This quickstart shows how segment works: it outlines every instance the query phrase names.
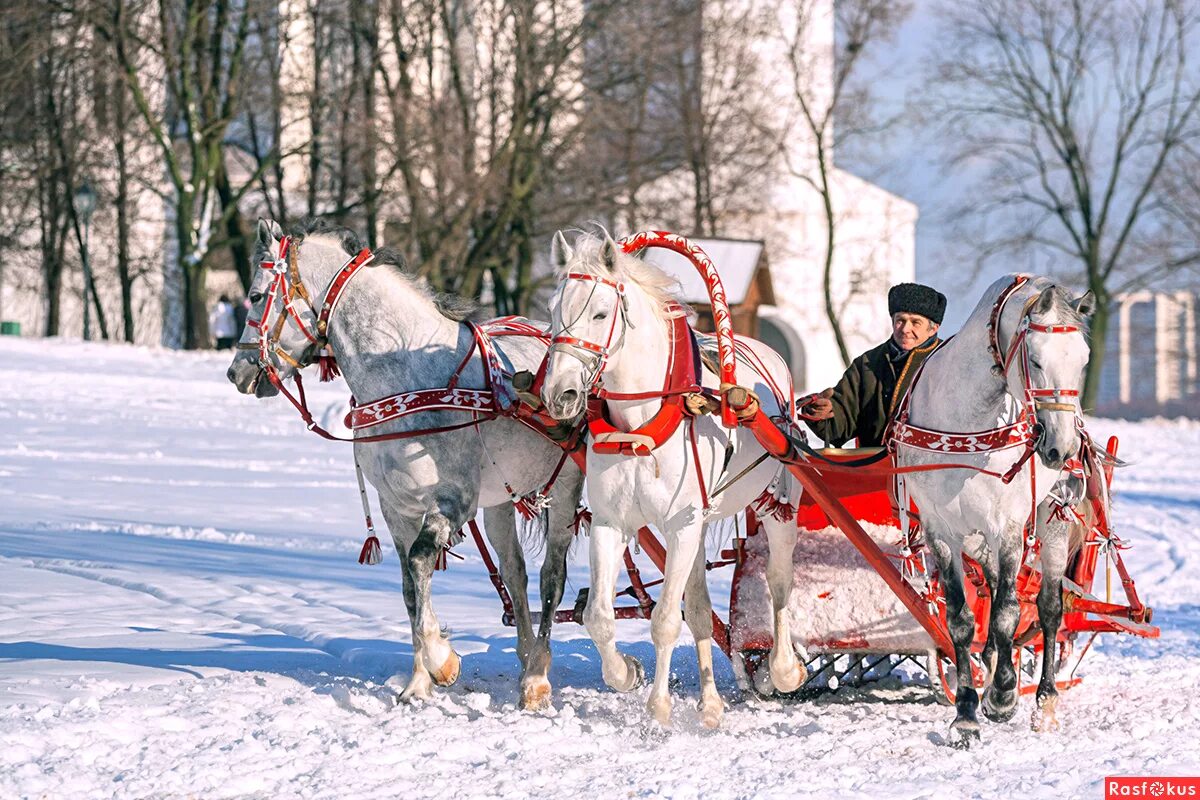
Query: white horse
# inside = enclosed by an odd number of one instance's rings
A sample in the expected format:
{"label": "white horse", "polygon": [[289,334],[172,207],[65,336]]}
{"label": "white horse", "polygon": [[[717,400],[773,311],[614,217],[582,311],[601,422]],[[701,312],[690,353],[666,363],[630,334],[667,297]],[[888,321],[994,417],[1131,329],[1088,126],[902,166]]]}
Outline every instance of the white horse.
{"label": "white horse", "polygon": [[[973,469],[947,469],[908,474],[902,483],[920,511],[922,527],[936,559],[946,597],[946,614],[959,678],[952,735],[955,744],[966,746],[979,738],[978,695],[971,680],[970,649],[974,633],[974,615],[964,596],[962,555],[966,553],[982,565],[992,598],[988,640],[983,661],[990,682],[984,696],[984,714],[996,722],[1010,719],[1017,709],[1016,674],[1012,658],[1013,636],[1020,617],[1015,585],[1026,547],[1026,522],[1038,506],[1043,580],[1038,603],[1046,650],[1037,708],[1052,718],[1055,699],[1053,646],[1061,617],[1061,582],[1069,549],[1065,526],[1048,525],[1046,497],[1062,477],[1064,462],[1078,452],[1081,442],[1080,412],[1076,401],[1089,354],[1085,322],[1095,308],[1091,292],[1074,299],[1045,279],[1006,276],[989,287],[961,331],[928,359],[911,390],[905,420],[902,411],[897,432],[897,463],[902,466],[936,463],[967,463],[1010,478],[1009,482]],[[1018,425],[1005,436],[1012,446],[980,452],[946,452],[908,444],[917,441],[905,426],[952,434],[971,434]],[[1023,436],[1021,417],[1034,429]]]}
{"label": "white horse", "polygon": [[[639,445],[640,456],[596,453],[594,443],[587,456],[587,490],[593,517],[590,538],[591,591],[583,620],[599,651],[605,683],[621,692],[637,687],[645,675],[639,661],[616,650],[614,636],[614,589],[623,551],[641,526],[654,525],[664,537],[667,555],[661,592],[652,614],[652,637],[656,652],[656,669],[647,709],[660,724],[669,724],[672,701],[668,689],[671,654],[681,628],[680,600],[686,598],[686,620],[697,643],[702,688],[699,707],[704,725],[718,726],[724,709],[713,678],[711,606],[705,582],[703,535],[705,522],[739,514],[775,480],[782,496],[799,498],[792,478],[775,461],[754,462],[765,452],[749,432],[726,429],[709,414],[685,419],[652,453]],[[590,392],[602,376],[603,392],[618,395],[652,393],[647,399],[608,399],[608,420],[620,431],[636,431],[657,416],[663,403],[659,393],[673,356],[671,329],[682,310],[667,289],[674,281],[655,267],[621,251],[610,237],[581,236],[573,253],[560,232],[553,240],[554,261],[565,272],[551,302],[553,342],[542,394],[547,409],[560,420],[580,415]],[[786,608],[793,581],[792,556],[798,529],[768,516],[763,519],[770,546],[768,577],[774,614],[774,645],[769,660],[771,681],[781,692],[795,691],[807,674],[793,646]],[[790,376],[781,358],[763,344],[743,338],[754,362],[765,367],[765,375],[742,363],[738,379],[755,390],[769,414],[788,413],[776,395],[790,393]],[[717,378],[705,370],[703,385],[716,389]],[[714,497],[714,488],[749,470]],[[712,501],[706,512],[704,495]],[[683,358],[692,359],[690,346]]]}
{"label": "white horse", "polygon": [[[502,576],[512,600],[522,669],[522,708],[537,709],[549,705],[550,627],[565,584],[565,562],[583,477],[574,463],[565,463],[551,491],[548,538],[541,578],[542,609],[538,634],[534,635],[527,597],[527,578],[509,489],[522,496],[544,488],[563,455],[559,447],[518,421],[504,416],[473,426],[396,440],[354,444],[355,455],[377,493],[403,569],[404,598],[412,626],[414,670],[401,695],[403,701],[428,698],[433,684],[449,685],[458,678],[461,662],[439,625],[431,603],[430,582],[439,555],[455,533],[484,507],[486,533],[499,556]],[[411,390],[443,388],[465,361],[458,383],[462,389],[484,387],[484,370],[462,307],[457,310],[403,270],[398,255],[382,250],[346,286],[329,321],[328,341],[352,393],[361,403]],[[293,238],[298,273],[309,293],[322,291],[361,248],[351,232],[317,224]],[[259,361],[258,332],[248,325],[227,376],[240,391],[262,397],[278,394]],[[317,357],[312,343],[289,317],[279,330],[278,349],[269,355],[280,376],[285,379]],[[445,410],[405,416],[365,430],[368,435],[459,425],[472,419],[468,412]],[[538,370],[547,346],[533,337],[513,336],[496,343],[514,370]],[[282,232],[276,224],[259,222],[256,263],[273,262]],[[279,308],[265,309],[272,271],[260,269],[249,295],[259,320],[269,311],[277,320]],[[297,301],[299,318],[311,332],[317,325],[310,308],[321,309],[326,295],[313,296],[307,309]]]}

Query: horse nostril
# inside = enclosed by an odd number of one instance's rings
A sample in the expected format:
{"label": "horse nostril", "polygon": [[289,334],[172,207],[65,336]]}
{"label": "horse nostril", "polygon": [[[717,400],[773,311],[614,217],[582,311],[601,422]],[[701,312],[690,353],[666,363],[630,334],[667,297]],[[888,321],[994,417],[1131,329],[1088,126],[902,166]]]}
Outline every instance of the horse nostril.
{"label": "horse nostril", "polygon": [[573,405],[578,398],[578,391],[574,389],[566,389],[560,393],[559,398],[561,405],[565,408]]}
{"label": "horse nostril", "polygon": [[1055,448],[1051,448],[1048,452],[1047,456],[1050,463],[1056,464],[1061,461],[1059,449]]}

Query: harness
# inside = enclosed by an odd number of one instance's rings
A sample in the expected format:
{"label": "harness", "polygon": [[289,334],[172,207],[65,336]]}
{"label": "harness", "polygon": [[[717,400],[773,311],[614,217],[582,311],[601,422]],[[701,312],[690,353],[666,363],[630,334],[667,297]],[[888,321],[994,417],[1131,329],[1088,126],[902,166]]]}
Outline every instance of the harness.
{"label": "harness", "polygon": [[[599,454],[650,457],[675,434],[681,424],[686,421],[691,457],[696,466],[697,478],[704,514],[710,513],[711,498],[749,471],[745,471],[710,493],[701,466],[694,422],[695,415],[721,407],[715,393],[700,384],[702,368],[699,345],[687,321],[683,306],[671,302],[664,309],[669,318],[669,354],[661,389],[636,392],[616,392],[602,387],[603,375],[610,356],[622,345],[629,327],[626,288],[623,282],[590,273],[570,272],[564,279],[593,283],[591,293],[583,305],[586,310],[596,290],[605,286],[615,292],[618,300],[604,342],[594,342],[571,334],[570,329],[579,319],[563,323],[562,332],[551,340],[551,351],[560,351],[581,361],[585,370],[585,383],[589,399],[587,416],[592,450]],[[661,405],[653,417],[632,431],[619,430],[609,419],[605,401],[636,401],[660,399]],[[786,394],[781,391],[760,359],[745,343],[735,340],[733,351],[736,358],[750,364],[769,386],[781,407],[794,411],[794,400],[790,385]],[[726,466],[732,453],[726,452]]]}
{"label": "harness", "polygon": [[[445,386],[402,392],[360,404],[352,395],[345,425],[352,431],[360,431],[421,413],[456,410],[470,415],[463,422],[351,437],[338,436],[318,425],[308,407],[300,371],[319,357],[322,382],[340,374],[327,338],[332,316],[347,285],[375,257],[367,247],[346,262],[330,280],[319,311],[298,270],[299,243],[288,237],[281,238],[275,258],[261,262],[259,267],[272,273],[262,316],[247,319],[247,326],[259,332],[257,340],[238,343],[238,349],[259,351],[259,366],[270,381],[297,410],[309,430],[331,441],[368,443],[411,438],[475,427],[485,452],[491,458],[477,425],[504,416],[514,419],[556,443],[564,452],[545,486],[528,497],[518,495],[506,480],[504,484],[517,511],[530,519],[548,505],[547,495],[571,453],[579,447],[580,429],[561,437],[550,434],[561,425],[543,412],[519,401],[511,387],[511,374],[505,370],[495,337],[526,336],[549,342],[547,332],[522,317],[507,316],[481,324],[467,322],[473,337],[469,348]],[[380,545],[374,529],[360,464],[355,456],[355,466],[368,534],[358,561],[371,565],[381,560]],[[478,354],[483,366],[484,384],[482,389],[459,387],[460,377]],[[302,353],[290,353],[279,344],[284,328],[289,322],[305,337],[306,345]],[[296,393],[289,392],[278,372],[277,360],[295,368]]]}
{"label": "harness", "polygon": [[[1072,325],[1047,325],[1032,322],[1029,315],[1037,296],[1030,298],[1022,309],[1017,328],[1005,349],[1000,346],[1000,322],[1005,308],[1011,298],[1030,281],[1029,276],[1019,275],[1001,293],[992,308],[988,324],[989,351],[994,361],[993,371],[1007,381],[1009,370],[1015,362],[1020,364],[1023,393],[1017,418],[1014,422],[983,431],[967,432],[949,432],[917,426],[908,422],[910,399],[929,359],[922,364],[904,397],[886,438],[888,451],[894,453],[901,446],[936,453],[968,454],[991,453],[1023,446],[1025,451],[1004,474],[976,467],[971,468],[1009,483],[1018,475],[1035,452],[1042,430],[1036,416],[1038,411],[1069,412],[1074,414],[1077,428],[1086,445],[1090,443],[1077,403],[1063,402],[1063,398],[1077,398],[1080,392],[1074,389],[1034,387],[1030,378],[1028,339],[1029,333],[1066,334],[1080,332],[1080,327]],[[1036,468],[1030,468],[1031,510],[1026,523],[1025,563],[1030,563],[1037,550],[1035,531],[1037,499]],[[908,499],[902,474],[897,474],[895,492],[902,530],[907,530]]]}

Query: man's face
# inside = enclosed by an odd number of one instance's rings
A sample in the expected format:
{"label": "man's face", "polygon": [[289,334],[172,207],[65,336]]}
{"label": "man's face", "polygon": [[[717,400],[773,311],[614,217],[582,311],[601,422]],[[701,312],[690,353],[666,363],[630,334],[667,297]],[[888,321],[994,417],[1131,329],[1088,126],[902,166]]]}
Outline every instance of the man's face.
{"label": "man's face", "polygon": [[893,339],[902,350],[910,350],[926,341],[937,332],[939,326],[923,315],[906,312],[899,312],[893,315]]}

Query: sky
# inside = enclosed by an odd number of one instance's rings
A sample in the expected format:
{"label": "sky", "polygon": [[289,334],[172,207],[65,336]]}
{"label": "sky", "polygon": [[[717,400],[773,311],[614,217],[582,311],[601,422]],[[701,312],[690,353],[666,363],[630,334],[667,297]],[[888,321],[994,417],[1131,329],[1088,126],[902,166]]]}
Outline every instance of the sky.
{"label": "sky", "polygon": [[[947,333],[958,329],[974,306],[975,300],[989,283],[1004,272],[1023,268],[1016,264],[1009,270],[998,266],[974,278],[974,265],[955,244],[947,219],[957,198],[970,188],[970,175],[946,171],[940,160],[940,149],[945,146],[944,133],[935,126],[899,125],[880,150],[875,147],[868,152],[846,147],[836,158],[838,165],[916,203],[921,214],[917,225],[916,258],[917,280],[934,286],[951,298],[943,326]],[[936,44],[937,25],[934,0],[915,0],[913,11],[893,41],[882,43],[864,66],[886,114],[898,111],[921,90],[927,55]]]}

